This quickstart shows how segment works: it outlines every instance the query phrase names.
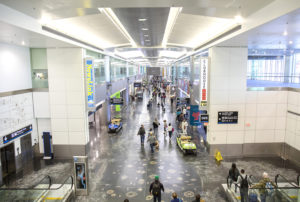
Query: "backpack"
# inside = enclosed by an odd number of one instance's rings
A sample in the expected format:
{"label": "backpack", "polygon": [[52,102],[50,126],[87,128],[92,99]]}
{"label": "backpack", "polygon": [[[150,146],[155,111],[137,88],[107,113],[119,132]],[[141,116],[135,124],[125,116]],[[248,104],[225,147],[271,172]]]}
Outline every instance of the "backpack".
{"label": "backpack", "polygon": [[249,202],[258,202],[258,197],[256,193],[252,190],[251,192],[250,190],[249,197],[248,198]]}
{"label": "backpack", "polygon": [[152,188],[152,192],[154,196],[158,196],[160,194],[161,188],[160,183],[154,183]]}
{"label": "backpack", "polygon": [[240,186],[240,188],[248,188],[249,187],[247,178],[247,174],[244,179],[240,174],[240,176],[242,180]]}

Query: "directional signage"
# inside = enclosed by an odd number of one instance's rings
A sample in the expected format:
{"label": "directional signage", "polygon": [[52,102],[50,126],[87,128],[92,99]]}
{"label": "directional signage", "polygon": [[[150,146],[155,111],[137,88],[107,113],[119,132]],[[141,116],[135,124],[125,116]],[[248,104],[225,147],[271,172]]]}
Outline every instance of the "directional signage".
{"label": "directional signage", "polygon": [[180,104],[190,104],[190,98],[176,98],[177,103]]}
{"label": "directional signage", "polygon": [[225,111],[221,112],[218,112],[218,124],[237,124],[238,122],[238,111]]}
{"label": "directional signage", "polygon": [[3,139],[3,143],[5,144],[17,138],[18,137],[19,137],[26,134],[31,131],[32,131],[32,125],[29,125],[25,127],[14,132],[4,136]]}
{"label": "directional signage", "polygon": [[134,85],[134,87],[138,87],[138,88],[142,87],[142,83],[140,82],[135,82]]}
{"label": "directional signage", "polygon": [[200,121],[203,122],[209,122],[209,115],[207,114],[202,114],[200,117]]}
{"label": "directional signage", "polygon": [[116,105],[122,105],[124,101],[123,102],[123,98],[111,98],[110,101],[111,104]]}

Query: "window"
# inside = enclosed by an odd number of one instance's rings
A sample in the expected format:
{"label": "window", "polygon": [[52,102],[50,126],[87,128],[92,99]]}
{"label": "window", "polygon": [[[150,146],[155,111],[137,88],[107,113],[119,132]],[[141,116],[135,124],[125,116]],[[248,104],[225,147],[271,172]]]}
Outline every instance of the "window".
{"label": "window", "polygon": [[280,82],[284,82],[284,75],[285,67],[284,58],[281,56],[249,56],[248,59],[247,75],[247,79],[256,80],[273,81]]}
{"label": "window", "polygon": [[298,53],[296,54],[294,54],[293,58],[292,69],[290,75],[291,73],[290,81],[288,82],[295,83],[300,83],[300,54]]}

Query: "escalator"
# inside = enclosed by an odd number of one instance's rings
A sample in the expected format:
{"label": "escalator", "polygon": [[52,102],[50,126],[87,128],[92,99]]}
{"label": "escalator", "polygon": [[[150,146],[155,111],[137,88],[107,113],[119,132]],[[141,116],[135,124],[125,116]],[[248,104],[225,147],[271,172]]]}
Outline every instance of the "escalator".
{"label": "escalator", "polygon": [[25,201],[32,202],[53,201],[64,201],[62,202],[72,201],[74,194],[73,177],[69,176],[60,183],[52,183],[52,180],[50,176],[46,176],[33,186],[24,188],[12,188],[0,187],[0,202],[9,201]]}
{"label": "escalator", "polygon": [[[268,193],[266,199],[267,202],[297,202],[300,197],[300,187],[298,186],[300,177],[298,175],[297,179],[297,183],[293,182],[291,182],[284,177],[278,174],[275,178],[275,183],[277,188],[249,188],[249,195],[252,194],[257,195],[258,201],[262,201],[260,199],[261,193]],[[227,177],[227,184],[222,184],[222,186],[226,194],[228,199],[232,202],[236,202],[241,201],[239,187],[237,184],[237,189],[235,192],[235,187],[234,183],[230,188],[229,184],[229,180]],[[252,184],[256,184],[260,181],[251,175],[249,176],[252,182]]]}

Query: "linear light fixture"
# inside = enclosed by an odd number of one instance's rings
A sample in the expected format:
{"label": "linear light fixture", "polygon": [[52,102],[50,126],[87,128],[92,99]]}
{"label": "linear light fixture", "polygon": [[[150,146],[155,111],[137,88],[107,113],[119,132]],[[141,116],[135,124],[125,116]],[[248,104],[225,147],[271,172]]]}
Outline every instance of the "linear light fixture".
{"label": "linear light fixture", "polygon": [[180,13],[182,9],[182,7],[171,7],[170,10],[166,26],[163,39],[162,42],[162,46],[165,47],[166,47],[169,37],[174,26],[178,16]]}
{"label": "linear light fixture", "polygon": [[125,28],[113,11],[111,8],[98,8],[98,9],[100,12],[105,14],[114,24],[121,32],[130,42],[132,46],[133,47],[137,47],[136,43],[135,42]]}
{"label": "linear light fixture", "polygon": [[137,20],[141,22],[147,21],[147,19],[145,18],[141,18]]}

